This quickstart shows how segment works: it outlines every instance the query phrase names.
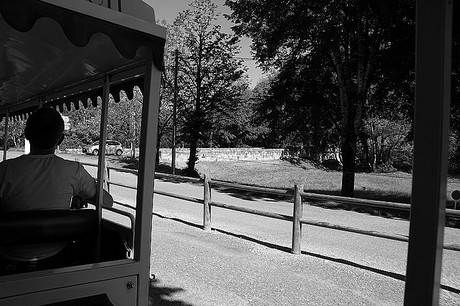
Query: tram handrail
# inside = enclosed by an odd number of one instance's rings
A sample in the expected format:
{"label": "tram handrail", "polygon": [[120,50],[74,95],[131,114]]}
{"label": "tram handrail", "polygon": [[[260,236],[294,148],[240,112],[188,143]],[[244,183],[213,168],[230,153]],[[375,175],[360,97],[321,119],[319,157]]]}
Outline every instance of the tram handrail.
{"label": "tram handrail", "polygon": [[[180,195],[173,193],[156,190],[154,192],[161,195],[175,198],[195,203],[203,204],[203,230],[211,230],[211,220],[210,207],[217,207],[292,222],[293,226],[292,243],[291,253],[296,254],[301,254],[301,240],[302,224],[355,233],[365,235],[404,242],[408,242],[409,238],[405,236],[383,233],[344,226],[318,221],[303,219],[303,212],[304,200],[331,201],[339,203],[365,207],[382,208],[403,211],[410,211],[412,205],[403,203],[353,198],[304,192],[303,185],[294,185],[294,191],[287,189],[279,189],[256,186],[250,186],[211,179],[205,175],[204,179],[191,178],[171,174],[155,173],[155,178],[166,178],[203,184],[205,190],[203,199]],[[211,201],[211,193],[212,187],[224,187],[247,191],[293,198],[293,216],[242,207],[229,204]],[[108,166],[106,171],[107,175],[106,181],[108,188],[111,185],[132,189],[136,189],[136,187],[116,182],[110,181],[110,170],[127,173],[137,174],[137,170]],[[446,216],[456,218],[460,218],[460,210],[446,209]],[[460,251],[460,245],[452,244],[445,244],[444,249],[456,251]],[[81,163],[84,165],[97,167],[97,165],[88,163]]]}
{"label": "tram handrail", "polygon": [[128,217],[131,223],[131,229],[134,229],[135,222],[135,218],[131,213],[118,209],[114,207],[103,207],[103,209]]}

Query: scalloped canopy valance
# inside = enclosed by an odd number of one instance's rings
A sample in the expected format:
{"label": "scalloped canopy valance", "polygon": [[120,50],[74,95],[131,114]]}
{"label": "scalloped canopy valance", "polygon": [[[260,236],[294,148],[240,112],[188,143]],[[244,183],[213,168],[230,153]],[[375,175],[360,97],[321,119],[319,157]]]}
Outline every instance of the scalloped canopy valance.
{"label": "scalloped canopy valance", "polygon": [[[8,109],[10,116],[20,117],[28,114],[41,103],[62,109],[64,105],[87,106],[89,102],[95,104],[102,91],[101,83],[94,80],[102,80],[106,74],[121,71],[111,87],[110,91],[116,100],[120,90],[125,90],[129,96],[134,86],[143,87],[143,79],[142,66],[150,51],[156,67],[162,69],[166,31],[163,27],[156,25],[154,12],[151,7],[139,0],[129,0],[117,1],[117,10],[92,3],[86,0],[1,0],[0,8],[0,117],[4,117]],[[79,90],[72,91],[72,87]]]}

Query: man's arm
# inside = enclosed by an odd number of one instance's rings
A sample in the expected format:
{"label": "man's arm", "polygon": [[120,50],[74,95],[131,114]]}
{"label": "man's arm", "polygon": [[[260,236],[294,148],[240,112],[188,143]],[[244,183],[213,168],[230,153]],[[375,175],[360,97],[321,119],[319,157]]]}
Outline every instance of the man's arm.
{"label": "man's arm", "polygon": [[[112,207],[113,205],[113,197],[105,190],[103,190],[103,201],[102,205],[106,207]],[[88,199],[86,199],[86,201],[97,206],[97,194],[94,195],[94,196]]]}
{"label": "man's arm", "polygon": [[[98,202],[97,193],[97,184],[95,178],[92,177],[80,163],[79,165],[79,176],[81,184],[79,195],[82,200],[97,206]],[[103,190],[103,201],[102,205],[106,207],[113,207],[113,199],[111,195],[105,190]]]}
{"label": "man's arm", "polygon": [[[87,203],[89,203],[95,206],[97,206],[97,200],[96,193],[94,196],[89,198],[85,199],[79,196],[74,196],[72,197],[71,206],[69,206],[73,209],[80,209],[86,207],[87,207]],[[102,191],[104,191],[103,198],[103,203],[102,205],[106,207],[112,207],[113,205],[113,199],[111,195],[105,190]]]}

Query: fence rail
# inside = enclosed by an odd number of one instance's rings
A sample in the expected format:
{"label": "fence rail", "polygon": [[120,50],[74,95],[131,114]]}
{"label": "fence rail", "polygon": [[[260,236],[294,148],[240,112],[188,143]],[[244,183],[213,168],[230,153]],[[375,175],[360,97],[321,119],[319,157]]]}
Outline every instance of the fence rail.
{"label": "fence rail", "polygon": [[[301,253],[302,225],[307,225],[349,232],[370,236],[398,241],[406,242],[410,241],[407,236],[390,234],[371,231],[324,222],[305,219],[303,218],[304,200],[328,201],[332,201],[343,204],[374,208],[380,208],[404,211],[410,211],[410,204],[351,198],[345,197],[304,192],[303,185],[294,185],[294,191],[282,189],[278,189],[244,185],[220,181],[211,179],[206,175],[203,180],[195,178],[183,177],[171,174],[155,173],[155,178],[164,178],[191,182],[203,184],[203,199],[181,195],[157,190],[153,191],[157,194],[183,200],[194,203],[203,204],[203,230],[210,230],[212,226],[211,211],[212,206],[276,219],[288,221],[292,223],[292,244],[291,253],[296,254]],[[212,187],[222,187],[231,188],[243,191],[247,191],[280,196],[287,196],[293,198],[293,215],[287,215],[259,210],[212,201],[211,198]],[[136,187],[110,181],[110,170],[127,173],[137,174],[137,170],[119,168],[117,167],[107,167],[106,174],[106,183],[109,190],[111,185],[125,188],[136,189]],[[460,218],[460,211],[452,209],[446,209],[446,216],[456,218]],[[452,244],[445,244],[444,249],[456,251],[460,251],[460,245]],[[88,163],[81,163],[84,165],[97,167],[97,165]],[[126,207],[129,205],[120,203],[116,203]]]}
{"label": "fence rail", "polygon": [[266,194],[271,194],[281,196],[293,196],[293,192],[289,190],[281,189],[268,188],[264,187],[252,186],[243,185],[227,182],[216,180],[211,180],[210,178],[209,182],[212,186],[225,187],[248,191],[256,192]]}

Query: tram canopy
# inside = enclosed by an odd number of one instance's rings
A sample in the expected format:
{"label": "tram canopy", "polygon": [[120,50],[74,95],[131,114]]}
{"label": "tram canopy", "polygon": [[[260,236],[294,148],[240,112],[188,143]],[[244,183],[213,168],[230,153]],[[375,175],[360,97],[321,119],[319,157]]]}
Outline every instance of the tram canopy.
{"label": "tram canopy", "polygon": [[[165,28],[155,25],[155,15],[152,8],[140,0],[131,0],[127,6],[118,0],[116,4],[106,4],[107,1],[81,0],[1,0],[0,8],[0,119],[4,118],[7,112],[15,119],[24,118],[40,104],[57,107],[62,111],[64,104],[69,109],[72,103],[77,110],[82,104],[85,108],[90,103],[97,105],[97,96],[101,96],[104,76],[108,73],[112,74],[111,93],[117,101],[120,90],[124,90],[130,98],[134,86],[143,87],[143,68],[148,52],[152,52],[155,65],[161,70],[165,37]],[[104,3],[113,9],[107,10]]]}

